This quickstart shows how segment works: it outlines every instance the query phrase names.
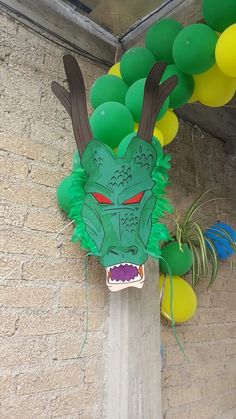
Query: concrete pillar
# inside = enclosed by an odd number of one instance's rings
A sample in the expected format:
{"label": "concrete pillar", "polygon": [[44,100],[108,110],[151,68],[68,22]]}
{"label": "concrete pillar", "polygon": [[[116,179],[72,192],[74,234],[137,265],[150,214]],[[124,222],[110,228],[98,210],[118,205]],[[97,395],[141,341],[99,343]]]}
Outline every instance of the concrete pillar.
{"label": "concrete pillar", "polygon": [[109,311],[108,320],[107,358],[106,367],[106,419],[157,419],[161,418],[161,381],[160,330],[160,316],[158,292],[157,285],[158,271],[158,267],[153,261],[149,261],[145,266],[146,278],[142,291],[132,287],[117,293],[110,293]]}

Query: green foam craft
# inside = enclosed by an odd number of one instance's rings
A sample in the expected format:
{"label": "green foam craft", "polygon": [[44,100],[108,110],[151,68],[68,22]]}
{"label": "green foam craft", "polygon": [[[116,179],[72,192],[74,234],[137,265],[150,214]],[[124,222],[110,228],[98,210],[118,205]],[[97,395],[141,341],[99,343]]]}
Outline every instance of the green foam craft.
{"label": "green foam craft", "polygon": [[121,144],[122,152],[118,150],[117,154],[108,146],[93,136],[88,118],[85,91],[83,78],[76,60],[67,54],[64,58],[64,65],[70,92],[66,90],[56,82],[52,82],[52,90],[66,109],[71,117],[78,151],[73,160],[73,172],[64,184],[65,190],[63,195],[63,180],[58,189],[58,205],[67,212],[68,216],[75,224],[72,241],[78,242],[92,255],[99,257],[100,263],[106,268],[106,281],[110,291],[116,291],[129,287],[142,288],[145,279],[144,265],[149,255],[159,259],[160,253],[159,241],[168,240],[169,236],[166,226],[159,222],[159,218],[167,211],[171,212],[171,208],[165,197],[165,187],[168,180],[169,156],[164,156],[159,150],[156,140],[152,141],[153,130],[157,116],[166,98],[176,86],[178,77],[172,76],[160,85],[161,78],[166,67],[165,63],[154,64],[146,80],[141,119],[137,134],[127,143],[127,147]]}

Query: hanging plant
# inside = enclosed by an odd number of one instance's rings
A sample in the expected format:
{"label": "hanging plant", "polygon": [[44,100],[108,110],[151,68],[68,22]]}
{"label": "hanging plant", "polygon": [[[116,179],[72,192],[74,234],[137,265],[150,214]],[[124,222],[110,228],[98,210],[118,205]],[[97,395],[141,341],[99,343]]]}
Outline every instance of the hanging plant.
{"label": "hanging plant", "polygon": [[[219,254],[217,246],[217,239],[225,240],[232,250],[235,251],[235,238],[225,228],[225,224],[220,223],[214,229],[214,235],[208,230],[204,234],[204,228],[200,225],[199,220],[195,218],[196,212],[203,206],[221,198],[213,198],[202,200],[209,191],[200,195],[193,203],[180,219],[175,220],[176,228],[172,233],[173,241],[164,245],[162,249],[162,256],[168,264],[172,275],[183,275],[192,269],[192,286],[195,287],[201,278],[205,278],[209,277],[209,286],[215,281],[218,271],[219,259]],[[160,266],[160,272],[167,273],[166,262],[161,261]]]}

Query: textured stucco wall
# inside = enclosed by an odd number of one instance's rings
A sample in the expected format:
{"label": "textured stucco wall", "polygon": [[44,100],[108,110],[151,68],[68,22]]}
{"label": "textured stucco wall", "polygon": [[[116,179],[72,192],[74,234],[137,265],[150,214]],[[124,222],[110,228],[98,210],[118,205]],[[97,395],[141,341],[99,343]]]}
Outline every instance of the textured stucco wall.
{"label": "textured stucco wall", "polygon": [[[89,323],[88,342],[82,354],[82,358],[78,358],[84,337],[86,310],[84,287],[84,254],[79,250],[79,246],[70,242],[71,226],[57,234],[69,222],[57,208],[55,191],[59,181],[69,173],[75,144],[69,117],[51,91],[50,86],[52,79],[61,82],[65,80],[62,58],[66,51],[43,39],[1,13],[0,35],[1,39],[0,54],[0,180],[0,219],[1,223],[0,248],[0,418],[44,418],[55,417],[88,419],[102,417],[103,401],[103,373],[104,326],[106,319],[106,290],[103,271],[94,261],[89,261],[89,288],[88,292],[89,310]],[[104,70],[78,57],[88,90],[92,83]]]}

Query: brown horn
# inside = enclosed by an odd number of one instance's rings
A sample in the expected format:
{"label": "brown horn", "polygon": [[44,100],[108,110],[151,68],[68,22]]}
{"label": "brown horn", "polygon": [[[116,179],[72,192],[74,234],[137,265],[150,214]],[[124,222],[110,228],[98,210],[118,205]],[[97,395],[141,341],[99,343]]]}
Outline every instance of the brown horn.
{"label": "brown horn", "polygon": [[152,141],[154,127],[156,122],[156,118],[164,102],[171,92],[176,86],[178,83],[178,79],[176,75],[171,77],[161,84],[160,83],[163,74],[167,66],[167,64],[163,62],[159,62],[154,65],[151,70],[148,76],[145,84],[144,95],[141,117],[138,131],[137,135],[144,140],[148,142]]}
{"label": "brown horn", "polygon": [[58,98],[65,108],[69,114],[72,120],[73,129],[77,147],[81,157],[86,146],[93,137],[93,136],[89,122],[87,108],[86,95],[83,77],[78,64],[75,58],[70,55],[65,55],[63,58],[65,70],[69,87],[70,93],[57,83],[55,82],[52,83],[52,89],[54,93]]}

